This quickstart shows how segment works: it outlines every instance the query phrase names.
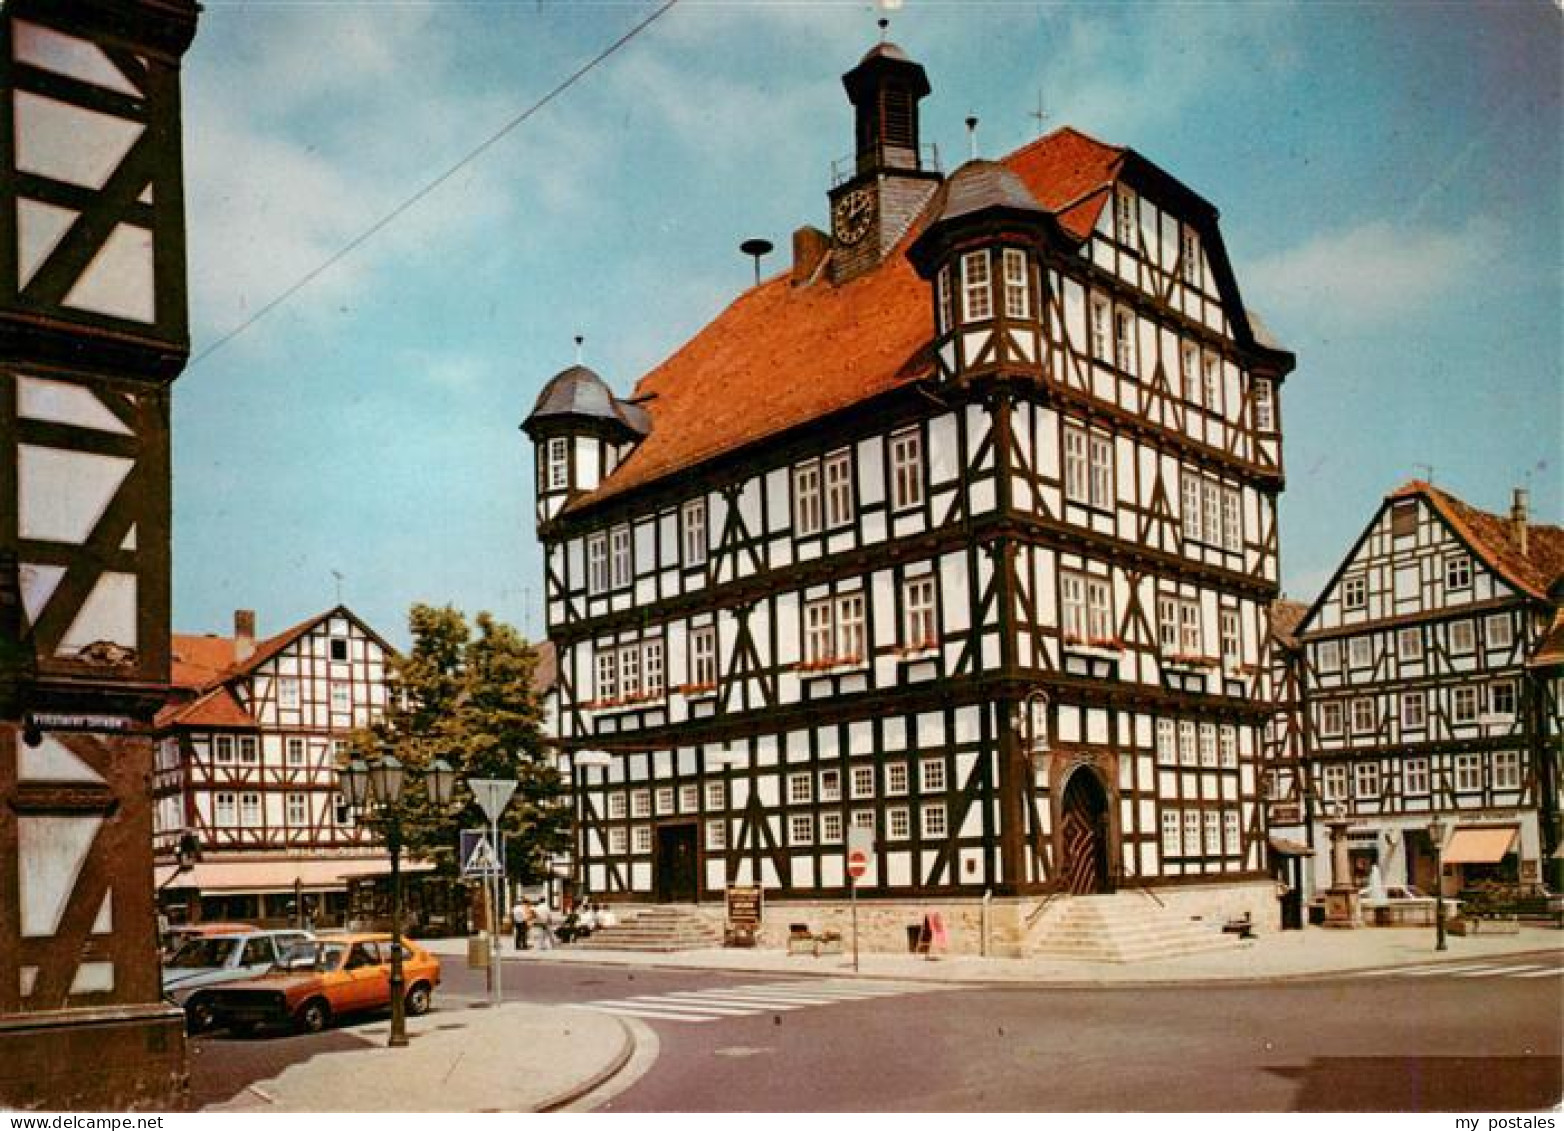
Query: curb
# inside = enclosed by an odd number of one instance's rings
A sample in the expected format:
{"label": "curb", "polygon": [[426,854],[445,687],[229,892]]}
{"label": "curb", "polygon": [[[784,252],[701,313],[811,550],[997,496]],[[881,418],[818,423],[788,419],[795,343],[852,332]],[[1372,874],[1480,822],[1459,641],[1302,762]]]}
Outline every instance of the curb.
{"label": "curb", "polygon": [[554,1112],[573,1103],[600,1088],[620,1072],[629,1063],[636,1049],[634,1035],[621,1018],[611,1015],[604,1016],[611,1016],[619,1028],[621,1036],[620,1047],[610,1063],[591,1076],[534,1106],[531,1110],[537,1113],[547,1113]]}

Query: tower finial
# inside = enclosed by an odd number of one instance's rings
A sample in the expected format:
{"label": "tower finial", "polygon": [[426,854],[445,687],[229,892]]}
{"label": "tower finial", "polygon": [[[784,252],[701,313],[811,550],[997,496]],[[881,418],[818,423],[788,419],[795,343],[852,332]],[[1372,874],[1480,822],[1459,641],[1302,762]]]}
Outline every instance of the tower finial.
{"label": "tower finial", "polygon": [[977,130],[979,119],[974,115],[970,115],[964,120],[969,136],[969,158],[974,160],[978,157],[977,136]]}
{"label": "tower finial", "polygon": [[575,364],[582,365],[583,353],[584,336],[578,333],[574,336],[575,354]]}

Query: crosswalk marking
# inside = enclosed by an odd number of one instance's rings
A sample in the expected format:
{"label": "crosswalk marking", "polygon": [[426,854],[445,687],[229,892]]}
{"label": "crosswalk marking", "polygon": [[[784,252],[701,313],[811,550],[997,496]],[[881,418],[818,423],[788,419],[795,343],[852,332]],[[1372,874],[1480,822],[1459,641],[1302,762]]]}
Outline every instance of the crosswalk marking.
{"label": "crosswalk marking", "polygon": [[1421,977],[1467,971],[1483,972],[1492,968],[1490,963],[1482,963],[1474,964],[1456,964],[1436,965],[1393,972],[1393,976],[1414,977]]}
{"label": "crosswalk marking", "polygon": [[1404,968],[1361,971],[1347,976],[1356,979],[1412,979],[1446,977],[1467,979],[1510,978],[1532,979],[1564,976],[1564,967],[1545,965],[1536,961],[1507,962],[1502,958],[1473,962],[1436,963]]}
{"label": "crosswalk marking", "polygon": [[572,1008],[648,1019],[684,1022],[707,1022],[727,1017],[742,1017],[869,1000],[905,994],[933,991],[943,987],[926,983],[858,983],[833,979],[824,979],[817,981],[793,981],[691,990],[678,990],[656,995],[641,995],[623,999],[608,999],[572,1004]]}
{"label": "crosswalk marking", "polygon": [[1546,968],[1528,973],[1520,973],[1512,976],[1519,978],[1531,978],[1554,977],[1564,975],[1564,967],[1557,967],[1553,968]]}

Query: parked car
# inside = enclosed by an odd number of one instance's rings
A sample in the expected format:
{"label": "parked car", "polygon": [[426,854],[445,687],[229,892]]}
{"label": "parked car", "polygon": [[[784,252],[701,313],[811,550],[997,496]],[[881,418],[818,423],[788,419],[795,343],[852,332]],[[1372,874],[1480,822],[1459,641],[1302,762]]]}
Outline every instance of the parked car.
{"label": "parked car", "polygon": [[[211,991],[208,1000],[215,1024],[243,1036],[262,1026],[290,1025],[302,1032],[319,1032],[341,1015],[387,1008],[390,1004],[391,944],[389,935],[351,933],[317,940],[312,947],[296,952],[279,968],[261,976],[226,984]],[[409,1016],[427,1013],[441,974],[439,960],[416,944],[403,941],[404,1005]]]}
{"label": "parked car", "polygon": [[163,931],[161,937],[162,956],[165,961],[178,951],[183,944],[191,939],[219,935],[228,935],[253,932],[258,929],[255,925],[241,922],[218,921],[172,926]]}
{"label": "parked car", "polygon": [[207,998],[211,987],[263,974],[284,959],[295,945],[313,942],[313,934],[300,930],[260,930],[244,925],[229,925],[230,933],[216,931],[190,936],[163,965],[162,984],[163,995],[185,1009],[189,1031],[199,1032],[209,1028],[212,1020]]}

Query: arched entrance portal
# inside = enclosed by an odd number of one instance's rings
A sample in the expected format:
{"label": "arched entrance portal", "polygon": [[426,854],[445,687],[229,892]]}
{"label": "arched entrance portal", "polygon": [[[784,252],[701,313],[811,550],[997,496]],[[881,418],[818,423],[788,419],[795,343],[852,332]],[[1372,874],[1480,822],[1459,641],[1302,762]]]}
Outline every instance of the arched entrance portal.
{"label": "arched entrance portal", "polygon": [[1106,793],[1096,775],[1087,768],[1079,767],[1068,779],[1061,801],[1061,858],[1063,862],[1061,885],[1063,890],[1076,895],[1106,893],[1112,890],[1109,868],[1109,808]]}

